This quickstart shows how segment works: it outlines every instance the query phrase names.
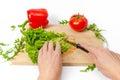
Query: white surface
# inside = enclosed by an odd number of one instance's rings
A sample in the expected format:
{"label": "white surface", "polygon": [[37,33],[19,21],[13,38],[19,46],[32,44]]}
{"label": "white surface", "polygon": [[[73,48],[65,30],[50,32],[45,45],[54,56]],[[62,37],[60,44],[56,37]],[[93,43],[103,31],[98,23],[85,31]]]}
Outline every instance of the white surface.
{"label": "white surface", "polygon": [[[56,24],[60,20],[65,19],[69,20],[70,16],[75,13],[76,13],[84,14],[88,19],[89,23],[95,23],[97,24],[99,28],[106,30],[103,34],[106,38],[107,39],[109,44],[109,48],[114,51],[120,53],[119,44],[120,46],[120,40],[119,29],[120,23],[119,21],[120,17],[119,0],[76,0],[52,0],[0,0],[0,42],[13,43],[13,42],[16,38],[20,36],[19,32],[17,31],[12,32],[10,28],[11,25],[17,25],[21,23],[25,20],[27,19],[26,10],[32,8],[45,8],[48,10],[49,14],[49,19],[50,23]],[[11,66],[7,64],[7,65],[4,63],[0,63],[0,80],[36,80],[38,75],[38,71],[36,66]],[[61,80],[104,80],[109,80],[109,79],[105,77],[96,69],[95,71],[91,72],[84,73],[78,72],[82,69],[86,67],[76,66],[72,67],[66,66],[67,67],[63,67],[63,71]]]}

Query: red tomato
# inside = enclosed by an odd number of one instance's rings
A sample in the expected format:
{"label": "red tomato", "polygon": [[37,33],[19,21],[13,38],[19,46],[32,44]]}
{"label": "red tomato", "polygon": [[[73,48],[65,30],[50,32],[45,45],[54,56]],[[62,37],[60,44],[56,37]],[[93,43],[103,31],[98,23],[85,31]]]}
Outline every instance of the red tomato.
{"label": "red tomato", "polygon": [[46,9],[42,8],[38,9],[31,9],[27,10],[27,14],[29,22],[30,21],[40,21],[44,20],[48,17],[48,13]]}
{"label": "red tomato", "polygon": [[30,28],[31,26],[34,30],[35,29],[39,27],[43,27],[43,28],[47,27],[47,26],[49,22],[47,19],[46,20],[40,21],[35,21],[29,22]]}
{"label": "red tomato", "polygon": [[75,14],[72,16],[71,17],[69,21],[69,24],[72,29],[76,31],[81,31],[85,30],[88,24],[88,21],[84,15]]}

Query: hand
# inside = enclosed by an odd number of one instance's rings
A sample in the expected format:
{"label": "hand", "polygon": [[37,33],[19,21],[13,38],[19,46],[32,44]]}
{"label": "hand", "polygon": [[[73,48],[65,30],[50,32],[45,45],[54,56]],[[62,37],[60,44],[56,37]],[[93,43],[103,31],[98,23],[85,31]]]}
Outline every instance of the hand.
{"label": "hand", "polygon": [[61,52],[61,48],[59,43],[56,44],[56,46],[55,51],[53,47],[53,42],[52,41],[48,42],[50,43],[46,42],[45,43],[42,48],[41,48],[39,52],[38,63],[39,72],[40,72],[39,80],[59,80],[61,74],[62,68],[62,61]]}
{"label": "hand", "polygon": [[109,50],[105,48],[100,47],[96,47],[85,44],[80,44],[90,52],[88,53],[93,60],[99,70],[106,76],[112,79],[113,80],[120,80],[120,55]]}

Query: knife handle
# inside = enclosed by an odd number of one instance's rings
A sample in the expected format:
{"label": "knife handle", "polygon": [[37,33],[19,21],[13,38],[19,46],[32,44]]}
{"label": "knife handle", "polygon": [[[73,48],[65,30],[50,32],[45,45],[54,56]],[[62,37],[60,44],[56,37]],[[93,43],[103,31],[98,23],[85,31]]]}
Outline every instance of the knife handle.
{"label": "knife handle", "polygon": [[76,47],[86,52],[87,53],[89,53],[89,51],[83,47],[78,43],[77,45],[76,43]]}

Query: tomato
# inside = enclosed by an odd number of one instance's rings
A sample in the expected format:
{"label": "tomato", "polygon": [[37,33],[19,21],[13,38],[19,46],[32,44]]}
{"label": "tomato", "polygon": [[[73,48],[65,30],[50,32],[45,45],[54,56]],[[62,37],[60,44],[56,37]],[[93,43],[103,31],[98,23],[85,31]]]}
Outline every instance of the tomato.
{"label": "tomato", "polygon": [[69,21],[69,24],[72,29],[76,31],[81,31],[85,30],[88,24],[88,21],[84,15],[77,14],[73,14],[75,15],[72,15]]}
{"label": "tomato", "polygon": [[46,19],[47,20],[42,21],[38,21],[37,23],[37,21],[33,21],[29,22],[29,25],[34,29],[39,28],[37,27],[41,27],[46,28],[48,23],[50,22]]}
{"label": "tomato", "polygon": [[37,27],[41,27],[45,28],[48,24],[49,22],[47,18],[48,17],[48,13],[46,9],[45,8],[42,8],[38,9],[31,9],[27,10],[28,21],[31,28],[32,27],[34,29],[39,28]]}
{"label": "tomato", "polygon": [[27,10],[27,14],[29,21],[37,21],[44,20],[48,17],[48,13],[46,9],[42,8],[38,9],[31,9]]}

